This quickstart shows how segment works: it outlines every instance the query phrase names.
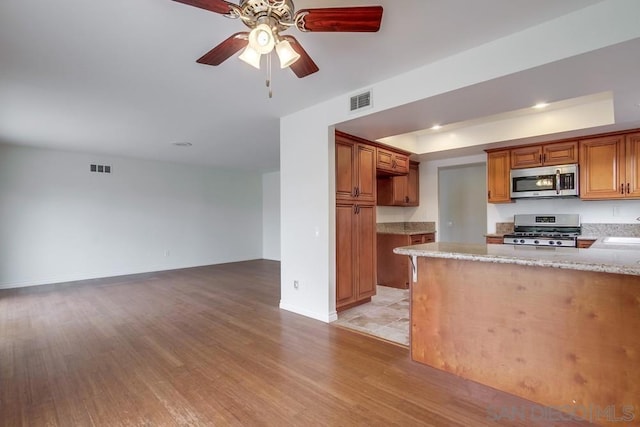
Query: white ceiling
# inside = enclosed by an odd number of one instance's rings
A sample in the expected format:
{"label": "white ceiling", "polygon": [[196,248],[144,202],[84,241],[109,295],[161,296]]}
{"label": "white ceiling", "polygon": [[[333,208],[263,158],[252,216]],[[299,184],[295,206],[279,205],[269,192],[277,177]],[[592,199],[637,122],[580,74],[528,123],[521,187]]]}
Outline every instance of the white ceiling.
{"label": "white ceiling", "polygon": [[[268,99],[263,74],[233,57],[218,67],[197,64],[195,60],[234,32],[246,30],[241,22],[169,0],[1,0],[0,5],[0,142],[126,156],[266,171],[279,169],[279,117],[471,48],[592,4],[600,0],[295,0],[297,9],[378,4],[384,7],[382,26],[379,33],[302,33],[291,31],[319,66],[320,72],[300,80],[289,70],[273,70],[274,98]],[[640,98],[631,71],[639,69],[638,42],[632,42],[416,103],[344,124],[344,129],[372,139],[423,129],[436,121],[447,123],[471,119],[521,108],[536,97],[557,100],[608,90],[616,91],[616,119],[631,121]],[[575,74],[594,64],[594,59],[614,61],[615,67],[599,66],[594,72]],[[170,143],[191,141],[191,148],[178,148]]]}

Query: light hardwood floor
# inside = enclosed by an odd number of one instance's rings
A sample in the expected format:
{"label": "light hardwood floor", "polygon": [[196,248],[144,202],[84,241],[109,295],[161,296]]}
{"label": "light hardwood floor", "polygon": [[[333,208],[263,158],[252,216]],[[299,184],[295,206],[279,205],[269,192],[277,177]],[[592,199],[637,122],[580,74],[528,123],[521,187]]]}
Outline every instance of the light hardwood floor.
{"label": "light hardwood floor", "polygon": [[408,349],[278,309],[279,297],[279,263],[271,261],[254,261],[73,283],[0,291],[0,426],[136,426],[287,425],[317,426],[338,425],[424,425],[449,426],[508,425],[551,425],[546,421],[503,416],[507,410],[528,407],[529,402],[410,361]]}

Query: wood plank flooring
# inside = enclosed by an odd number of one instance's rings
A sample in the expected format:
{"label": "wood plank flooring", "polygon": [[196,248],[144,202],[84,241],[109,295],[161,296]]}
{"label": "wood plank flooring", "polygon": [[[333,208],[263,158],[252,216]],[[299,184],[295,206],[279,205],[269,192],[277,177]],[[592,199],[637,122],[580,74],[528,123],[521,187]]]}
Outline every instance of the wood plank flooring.
{"label": "wood plank flooring", "polygon": [[[114,278],[0,291],[0,426],[153,426],[300,425],[304,426],[397,425],[405,426],[554,425],[546,418],[527,417],[530,402],[410,361],[408,349],[278,309],[280,263],[261,260]],[[560,425],[588,425],[572,421]]]}

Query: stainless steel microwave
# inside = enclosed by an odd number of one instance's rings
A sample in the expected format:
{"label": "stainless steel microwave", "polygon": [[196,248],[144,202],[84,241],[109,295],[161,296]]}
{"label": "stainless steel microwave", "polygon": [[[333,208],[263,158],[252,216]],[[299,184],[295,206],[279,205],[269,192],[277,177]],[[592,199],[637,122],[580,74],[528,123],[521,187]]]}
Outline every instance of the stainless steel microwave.
{"label": "stainless steel microwave", "polygon": [[547,166],[522,169],[515,169],[511,170],[511,198],[542,198],[565,197],[575,197],[579,196],[579,185],[578,164],[569,164],[567,165]]}

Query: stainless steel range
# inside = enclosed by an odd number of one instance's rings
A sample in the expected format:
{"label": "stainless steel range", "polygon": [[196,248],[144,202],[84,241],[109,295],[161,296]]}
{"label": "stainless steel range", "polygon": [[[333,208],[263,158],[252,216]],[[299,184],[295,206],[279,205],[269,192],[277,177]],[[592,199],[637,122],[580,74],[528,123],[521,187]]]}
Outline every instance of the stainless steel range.
{"label": "stainless steel range", "polygon": [[505,244],[542,246],[551,247],[577,247],[577,238],[581,232],[580,218],[578,214],[521,214],[519,215],[514,215],[514,233],[504,235],[503,242]]}

